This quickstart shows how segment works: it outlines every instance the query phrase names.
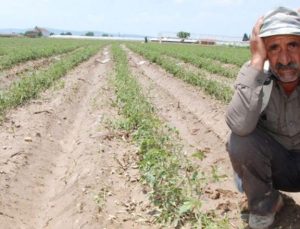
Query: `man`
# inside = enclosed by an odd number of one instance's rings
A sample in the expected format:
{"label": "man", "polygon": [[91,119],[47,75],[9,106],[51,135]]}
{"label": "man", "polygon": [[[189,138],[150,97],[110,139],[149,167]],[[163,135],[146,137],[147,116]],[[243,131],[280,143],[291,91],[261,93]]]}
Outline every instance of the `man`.
{"label": "man", "polygon": [[[273,224],[275,215],[283,205],[283,201],[279,191],[300,192],[300,85],[300,13],[283,7],[279,7],[258,20],[253,29],[250,42],[251,60],[242,67],[238,75],[235,85],[235,93],[228,107],[226,121],[232,132],[228,141],[227,148],[237,181],[246,194],[250,213],[249,218],[249,226],[256,229],[267,228]],[[269,62],[268,70],[264,71],[265,62]]]}

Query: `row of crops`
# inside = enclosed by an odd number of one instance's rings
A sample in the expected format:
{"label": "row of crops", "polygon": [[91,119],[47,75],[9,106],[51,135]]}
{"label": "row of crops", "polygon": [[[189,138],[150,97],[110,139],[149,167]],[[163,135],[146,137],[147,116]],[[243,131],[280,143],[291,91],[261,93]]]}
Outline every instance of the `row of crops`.
{"label": "row of crops", "polygon": [[[116,75],[114,80],[116,89],[117,99],[117,103],[121,110],[124,120],[119,121],[119,126],[129,132],[130,132],[139,148],[140,161],[139,165],[141,174],[144,181],[150,186],[151,190],[149,195],[152,202],[158,209],[156,216],[158,221],[164,225],[172,225],[172,228],[180,228],[185,225],[189,225],[193,228],[208,228],[229,229],[227,219],[221,219],[202,212],[200,198],[207,182],[213,182],[218,179],[218,175],[213,176],[201,172],[201,168],[197,165],[193,163],[183,154],[181,146],[175,143],[176,135],[173,131],[161,122],[155,113],[155,110],[144,95],[135,77],[131,75],[125,51],[121,49],[119,45],[114,44],[112,49],[115,65]],[[195,152],[194,157],[201,158],[201,152]]]}
{"label": "row of crops", "polygon": [[[215,46],[184,45],[172,44],[161,44],[155,43],[143,44],[137,43],[133,46],[139,46],[142,50],[142,47],[153,52],[158,52],[162,55],[168,55],[180,59],[184,61],[189,62],[200,68],[207,70],[212,73],[216,73],[230,78],[236,76],[236,72],[249,58],[249,49],[244,47]],[[230,68],[225,64],[230,64]]]}
{"label": "row of crops", "polygon": [[[236,76],[241,65],[249,59],[249,49],[238,47],[212,46],[186,45],[149,43],[145,44],[131,42],[126,45],[133,51],[143,56],[151,61],[160,65],[169,72],[175,76],[189,83],[202,88],[205,92],[226,103],[231,99],[233,92],[232,84]],[[64,55],[64,59],[71,56],[84,55],[90,49],[96,50],[106,43],[99,41],[64,39],[23,39],[1,38],[0,47],[0,71],[11,68],[17,64],[28,61],[52,57],[58,55]],[[199,71],[191,71],[183,65],[178,64],[179,61],[190,64],[196,67]],[[56,64],[56,61],[51,64]],[[225,81],[229,82],[226,85]]]}
{"label": "row of crops", "polygon": [[48,39],[0,38],[0,72],[12,68],[18,64],[42,58],[49,58],[57,55],[61,55],[60,58],[56,58],[55,61],[51,61],[46,67],[23,73],[7,88],[0,90],[0,120],[8,109],[22,104],[28,100],[35,97],[42,91],[49,87],[58,79],[66,74],[66,72],[70,70],[83,61],[88,59],[102,48],[107,43],[103,42],[86,40],[68,40]]}
{"label": "row of crops", "polygon": [[0,49],[0,70],[11,68],[14,65],[25,61],[34,60],[44,57],[47,57],[72,51],[81,47],[89,44],[90,42],[83,41],[79,43],[78,41],[70,40],[59,40],[39,39],[35,40],[30,38],[24,39],[1,38]]}
{"label": "row of crops", "polygon": [[[241,65],[249,59],[249,49],[238,47],[228,47],[218,46],[214,47],[194,45],[185,45],[171,44],[165,45],[153,43],[149,44],[133,43],[128,43],[127,46],[133,51],[143,56],[150,61],[159,65],[170,73],[186,82],[199,87],[204,91],[216,99],[228,104],[232,96],[233,92],[232,85]],[[178,63],[179,60],[192,65],[199,69],[199,71],[195,72]],[[232,84],[228,85],[223,82],[226,80],[231,80]]]}

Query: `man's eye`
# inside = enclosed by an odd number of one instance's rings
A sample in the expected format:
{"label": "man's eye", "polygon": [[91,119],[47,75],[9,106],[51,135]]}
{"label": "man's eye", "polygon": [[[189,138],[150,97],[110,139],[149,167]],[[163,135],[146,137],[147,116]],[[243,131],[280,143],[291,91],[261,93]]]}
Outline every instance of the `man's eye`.
{"label": "man's eye", "polygon": [[268,51],[273,52],[275,52],[279,50],[279,46],[275,44],[276,45],[271,45],[268,49]]}
{"label": "man's eye", "polygon": [[300,47],[300,46],[299,42],[290,42],[288,45],[289,49],[294,49]]}

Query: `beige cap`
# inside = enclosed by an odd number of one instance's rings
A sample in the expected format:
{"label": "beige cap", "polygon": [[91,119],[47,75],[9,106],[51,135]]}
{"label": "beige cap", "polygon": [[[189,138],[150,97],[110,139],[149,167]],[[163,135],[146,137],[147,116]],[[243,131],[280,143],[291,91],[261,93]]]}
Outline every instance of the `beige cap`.
{"label": "beige cap", "polygon": [[300,35],[300,14],[296,11],[283,7],[279,7],[267,13],[264,17],[264,19],[262,27],[261,27],[259,36],[261,37],[265,37],[277,35]]}

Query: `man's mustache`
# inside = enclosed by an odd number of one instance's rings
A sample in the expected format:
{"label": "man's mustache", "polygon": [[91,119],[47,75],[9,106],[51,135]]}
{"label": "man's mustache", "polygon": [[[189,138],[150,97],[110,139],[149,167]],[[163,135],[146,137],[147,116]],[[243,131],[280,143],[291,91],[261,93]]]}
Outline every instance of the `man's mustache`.
{"label": "man's mustache", "polygon": [[291,70],[289,69],[295,70],[299,69],[299,64],[291,62],[285,65],[280,63],[278,63],[276,65],[276,69],[281,70]]}

